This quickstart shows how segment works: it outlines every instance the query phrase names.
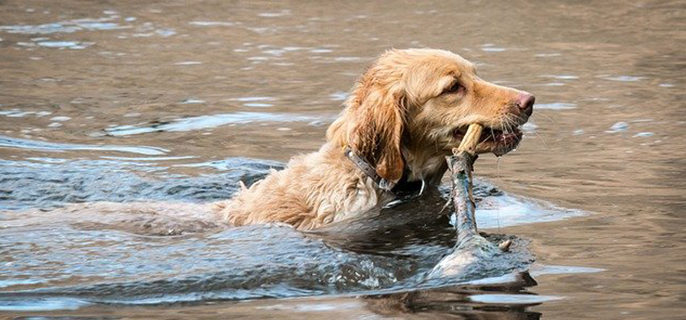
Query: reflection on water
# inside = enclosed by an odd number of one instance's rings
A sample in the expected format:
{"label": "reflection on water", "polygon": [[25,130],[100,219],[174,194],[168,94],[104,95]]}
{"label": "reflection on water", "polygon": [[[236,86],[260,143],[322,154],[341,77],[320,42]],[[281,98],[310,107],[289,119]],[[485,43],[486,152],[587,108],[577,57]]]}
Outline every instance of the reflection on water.
{"label": "reflection on water", "polygon": [[168,150],[156,147],[136,146],[99,145],[72,144],[66,143],[57,143],[42,141],[14,138],[5,136],[0,136],[0,147],[50,151],[58,152],[69,151],[89,150],[96,151],[114,151],[147,155],[163,155],[170,151]]}
{"label": "reflection on water", "polygon": [[546,110],[544,109],[558,110],[575,109],[577,105],[573,103],[555,102],[553,103],[546,103],[536,104],[536,108]]}
{"label": "reflection on water", "polygon": [[[0,310],[77,309],[58,313],[68,316],[104,314],[127,318],[136,312],[141,318],[224,315],[268,318],[277,312],[285,318],[446,317],[512,319],[517,318],[676,318],[683,313],[683,280],[678,271],[685,259],[683,209],[686,110],[683,105],[686,6],[682,1],[590,2],[513,1],[506,6],[466,1],[396,3],[364,2],[313,4],[293,1],[239,3],[215,1],[191,4],[174,1],[112,3],[63,1],[52,3],[12,0],[1,3],[0,28],[0,210],[0,264],[12,274],[0,274]],[[279,226],[247,228],[233,235],[206,215],[155,215],[156,210],[173,207],[187,214],[204,212],[206,202],[229,197],[239,179],[250,183],[295,154],[316,150],[353,82],[375,56],[386,49],[425,46],[452,50],[477,63],[482,78],[535,93],[539,102],[520,148],[497,161],[485,156],[478,161],[475,172],[508,193],[487,194],[489,183],[482,181],[479,224],[492,232],[520,235],[536,255],[539,263],[530,268],[540,285],[528,291],[522,284],[505,287],[505,278],[491,288],[423,288],[412,278],[450,249],[452,236],[403,212],[402,219],[358,221],[338,232],[346,237],[303,235]],[[204,300],[195,304],[132,309],[88,303],[100,299],[135,301]],[[230,269],[228,255],[243,260],[250,289],[243,291]],[[309,298],[213,303],[207,298],[305,296]],[[126,202],[148,203],[148,210],[137,214]],[[248,267],[265,273],[264,283],[249,277]],[[374,242],[364,242],[374,231],[389,232]],[[282,268],[269,268],[259,259],[279,261]],[[437,212],[442,204],[427,205],[425,212]],[[79,210],[90,210],[92,217],[78,216]],[[248,256],[237,248],[265,255]],[[292,252],[292,261],[277,252]],[[141,267],[141,278],[129,267]],[[297,262],[308,268],[292,271]],[[67,205],[59,211],[39,211]],[[237,157],[277,160],[255,161]]]}
{"label": "reflection on water", "polygon": [[[170,132],[198,130],[212,128],[228,124],[245,124],[253,122],[286,122],[297,121],[312,122],[319,118],[309,116],[289,114],[261,113],[262,112],[237,112],[239,113],[207,115],[202,116],[177,119],[172,122],[155,123],[148,126],[139,127],[130,125],[113,127],[105,129],[106,135],[119,136],[132,135],[153,132]],[[245,106],[265,106],[265,104],[245,104]]]}
{"label": "reflection on water", "polygon": [[120,26],[116,23],[107,21],[112,21],[118,18],[117,14],[112,16],[93,19],[80,19],[36,25],[10,25],[0,26],[0,30],[9,33],[15,33],[32,35],[39,34],[66,33],[72,33],[78,31],[88,31],[111,30],[127,28],[131,26]]}

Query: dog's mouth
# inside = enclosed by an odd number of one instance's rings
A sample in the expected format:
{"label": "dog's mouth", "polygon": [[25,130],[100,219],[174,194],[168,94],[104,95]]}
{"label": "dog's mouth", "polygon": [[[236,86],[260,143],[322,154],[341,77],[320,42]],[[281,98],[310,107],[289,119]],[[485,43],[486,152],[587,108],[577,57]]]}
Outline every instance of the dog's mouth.
{"label": "dog's mouth", "polygon": [[[517,147],[522,138],[522,130],[518,127],[512,128],[506,131],[501,130],[488,127],[485,127],[480,138],[476,149],[477,153],[485,153],[492,152],[497,156],[501,156],[511,151]],[[467,127],[459,127],[453,130],[453,138],[457,140],[459,145],[459,143],[466,133]]]}

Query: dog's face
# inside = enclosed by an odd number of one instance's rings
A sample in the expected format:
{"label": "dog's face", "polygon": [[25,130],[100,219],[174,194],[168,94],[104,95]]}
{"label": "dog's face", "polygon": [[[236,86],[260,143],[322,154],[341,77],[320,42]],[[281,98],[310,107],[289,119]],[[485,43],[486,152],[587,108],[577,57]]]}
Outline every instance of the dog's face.
{"label": "dog's face", "polygon": [[[478,123],[486,127],[476,150],[481,153],[491,152],[501,156],[517,146],[522,136],[519,126],[527,121],[533,110],[534,98],[531,94],[511,88],[503,87],[484,81],[477,76],[475,66],[461,57],[448,51],[428,49],[389,50],[379,58],[359,80],[348,99],[342,116],[333,123],[328,132],[329,139],[341,145],[346,145],[375,165],[379,175],[390,181],[398,181],[407,165],[413,170],[425,170],[430,174],[440,171],[443,164],[442,156],[458,146],[469,124]],[[437,168],[416,168],[431,166]]]}
{"label": "dog's face", "polygon": [[491,152],[500,155],[507,153],[516,147],[521,139],[522,135],[518,127],[527,121],[533,110],[534,98],[531,94],[511,88],[503,87],[484,81],[477,76],[475,65],[457,55],[449,52],[432,50],[419,50],[421,56],[410,66],[411,72],[406,73],[406,90],[408,98],[407,129],[412,140],[424,143],[432,143],[446,151],[458,146],[469,124],[476,123],[483,125],[486,129],[483,134],[477,151],[481,153]]}

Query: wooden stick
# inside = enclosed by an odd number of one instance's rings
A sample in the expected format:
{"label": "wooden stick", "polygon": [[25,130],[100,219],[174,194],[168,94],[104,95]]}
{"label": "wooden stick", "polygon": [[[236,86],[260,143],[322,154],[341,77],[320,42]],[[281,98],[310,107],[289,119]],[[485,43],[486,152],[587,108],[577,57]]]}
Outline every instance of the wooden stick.
{"label": "wooden stick", "polygon": [[476,151],[476,148],[478,144],[483,130],[483,126],[479,124],[471,124],[468,128],[460,144],[457,149],[458,152],[464,151],[468,152],[472,155],[475,155]]}
{"label": "wooden stick", "polygon": [[473,195],[473,187],[472,178],[473,164],[477,157],[476,152],[476,148],[479,142],[483,129],[482,125],[474,123],[469,126],[458,148],[453,149],[453,156],[447,158],[448,164],[452,174],[452,196],[456,211],[458,222],[456,226],[462,226],[462,228],[458,227],[458,234],[462,233],[463,236],[471,236],[472,233],[477,233],[477,228],[474,214],[475,208],[475,203]]}
{"label": "wooden stick", "polygon": [[452,186],[451,195],[452,201],[455,208],[455,226],[457,233],[457,243],[453,252],[441,260],[428,275],[428,278],[451,277],[468,273],[470,268],[481,267],[500,252],[508,251],[513,241],[508,240],[497,246],[493,244],[479,234],[475,217],[475,204],[472,190],[473,186],[472,177],[473,164],[477,157],[476,148],[479,142],[483,126],[473,123],[468,129],[459,147],[452,150],[454,155],[446,156],[448,167],[451,173],[451,182]]}
{"label": "wooden stick", "polygon": [[478,236],[478,232],[475,217],[475,204],[472,191],[473,187],[471,171],[475,157],[466,151],[462,151],[450,156],[446,157],[451,174],[451,197],[455,208],[456,220],[455,226],[458,238],[458,244],[466,239],[472,238]]}
{"label": "wooden stick", "polygon": [[[479,237],[475,216],[475,203],[473,195],[473,182],[472,177],[473,165],[478,156],[476,153],[476,147],[479,142],[481,134],[483,130],[483,126],[478,124],[471,124],[466,133],[458,148],[453,149],[453,155],[446,157],[451,174],[452,189],[451,194],[456,213],[456,228],[458,232],[458,244],[473,238]],[[506,240],[497,247],[503,252],[507,252],[512,244],[512,240]]]}

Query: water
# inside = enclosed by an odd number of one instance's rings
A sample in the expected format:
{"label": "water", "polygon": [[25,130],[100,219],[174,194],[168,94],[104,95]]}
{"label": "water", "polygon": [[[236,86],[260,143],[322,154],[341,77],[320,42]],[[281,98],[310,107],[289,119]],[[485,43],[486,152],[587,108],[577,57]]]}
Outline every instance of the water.
{"label": "water", "polygon": [[[279,298],[354,293],[378,294],[382,292],[441,286],[477,279],[500,276],[528,269],[534,259],[526,248],[528,241],[510,237],[518,243],[512,253],[503,256],[504,261],[475,277],[444,279],[427,283],[426,274],[451,248],[455,234],[445,219],[435,220],[437,205],[429,206],[427,202],[444,202],[447,194],[433,199],[428,195],[419,202],[399,205],[377,217],[365,217],[325,228],[313,234],[304,234],[284,225],[262,225],[234,228],[223,225],[208,209],[206,203],[227,198],[235,191],[239,179],[250,184],[264,176],[269,170],[283,167],[279,162],[236,158],[212,162],[217,173],[194,176],[169,173],[166,166],[150,162],[151,158],[108,160],[57,160],[53,158],[33,158],[26,161],[3,161],[3,211],[2,216],[3,279],[0,283],[0,311],[42,311],[77,308],[98,303],[135,305],[263,298]],[[509,217],[498,223],[505,226],[576,216],[583,213],[509,195],[483,181],[475,189],[480,205],[479,217],[483,228],[493,227],[493,214]],[[398,219],[407,212],[421,219]],[[408,228],[409,223],[421,223],[423,228]]]}
{"label": "water", "polygon": [[[61,1],[59,5],[10,0],[0,10],[0,64],[3,72],[0,99],[0,311],[8,315],[110,316],[147,318],[241,316],[260,318],[409,318],[476,317],[677,319],[684,313],[684,185],[686,151],[683,71],[686,5],[683,1],[511,2],[505,7],[479,2],[414,2],[410,5],[368,2],[312,5],[299,2],[201,3],[190,6],[176,1],[108,4]],[[426,283],[421,278],[452,246],[448,221],[429,223],[408,213],[421,209],[428,216],[441,210],[439,200],[394,212],[397,216],[352,222],[327,234],[306,235],[278,225],[228,229],[207,213],[206,203],[231,196],[239,179],[251,183],[295,154],[316,150],[353,82],[375,56],[386,49],[420,46],[449,49],[477,63],[482,78],[535,93],[538,102],[529,131],[517,151],[504,156],[497,167],[495,157],[481,157],[475,166],[482,198],[477,215],[483,231],[516,236],[520,249],[512,261],[517,268],[529,268],[538,285],[505,274],[469,283]],[[131,209],[130,202],[148,205],[147,210]]]}

